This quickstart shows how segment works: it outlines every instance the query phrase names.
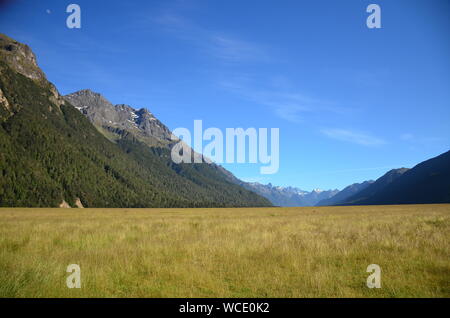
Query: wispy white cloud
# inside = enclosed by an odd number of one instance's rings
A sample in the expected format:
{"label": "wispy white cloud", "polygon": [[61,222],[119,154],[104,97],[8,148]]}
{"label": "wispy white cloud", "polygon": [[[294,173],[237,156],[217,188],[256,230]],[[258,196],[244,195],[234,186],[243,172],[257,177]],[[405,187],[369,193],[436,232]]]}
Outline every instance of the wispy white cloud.
{"label": "wispy white cloud", "polygon": [[255,61],[259,62],[268,60],[269,56],[261,46],[252,42],[244,40],[232,35],[204,28],[192,22],[177,15],[167,13],[151,19],[152,22],[160,26],[178,38],[188,42],[196,48],[217,59],[228,62],[250,62]]}
{"label": "wispy white cloud", "polygon": [[321,133],[330,138],[335,139],[341,141],[349,142],[361,145],[368,146],[378,146],[382,145],[386,143],[383,139],[364,133],[343,129],[321,129]]}
{"label": "wispy white cloud", "polygon": [[252,102],[267,106],[271,108],[276,116],[282,119],[295,123],[300,123],[304,121],[308,115],[317,114],[323,112],[336,113],[345,113],[347,110],[339,106],[335,103],[324,100],[311,97],[295,90],[291,88],[286,79],[282,81],[285,85],[281,86],[279,78],[265,83],[257,83],[251,76],[240,74],[232,79],[228,79],[218,83],[221,87],[242,97]]}
{"label": "wispy white cloud", "polygon": [[[348,113],[347,109],[340,107],[336,103],[310,97],[291,85],[289,79],[282,76],[275,76],[264,81],[258,76],[250,74],[243,74],[240,70],[234,73],[220,76],[222,79],[218,81],[219,86],[249,101],[269,107],[278,118],[294,123],[300,123],[310,119],[314,114],[319,119],[321,113]],[[269,50],[263,46],[250,41],[246,41],[229,33],[205,28],[183,17],[172,10],[167,10],[166,12],[150,19],[152,23],[159,26],[179,39],[187,42],[206,54],[226,63],[263,63],[279,61],[269,54]]]}
{"label": "wispy white cloud", "polygon": [[228,36],[224,35],[216,35],[212,34],[208,37],[209,39],[209,48],[212,54],[217,57],[224,60],[231,61],[261,61],[268,60],[268,56],[261,47],[255,44]]}
{"label": "wispy white cloud", "polygon": [[405,133],[401,135],[400,138],[402,140],[406,141],[410,141],[414,139],[414,135],[410,133]]}

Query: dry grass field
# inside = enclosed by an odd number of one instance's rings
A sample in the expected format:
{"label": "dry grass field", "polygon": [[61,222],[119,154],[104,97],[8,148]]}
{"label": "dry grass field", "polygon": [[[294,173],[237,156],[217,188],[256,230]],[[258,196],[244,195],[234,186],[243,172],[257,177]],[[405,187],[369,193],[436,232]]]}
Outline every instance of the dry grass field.
{"label": "dry grass field", "polygon": [[[386,206],[283,208],[180,209],[0,209],[0,297],[450,297],[450,205],[408,205],[402,206]],[[66,285],[67,269],[68,264],[80,264],[82,288],[69,290]],[[370,289],[366,287],[367,266],[374,263],[381,266],[381,289]]]}

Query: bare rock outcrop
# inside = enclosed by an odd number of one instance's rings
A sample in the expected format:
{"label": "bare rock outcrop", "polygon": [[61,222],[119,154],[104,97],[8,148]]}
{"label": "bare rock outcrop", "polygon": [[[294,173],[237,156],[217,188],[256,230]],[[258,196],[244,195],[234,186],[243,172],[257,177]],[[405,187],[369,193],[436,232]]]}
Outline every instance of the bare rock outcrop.
{"label": "bare rock outcrop", "polygon": [[81,198],[77,198],[76,197],[75,204],[78,208],[84,208],[84,207],[80,199]]}
{"label": "bare rock outcrop", "polygon": [[69,204],[64,200],[60,203],[59,208],[71,208]]}

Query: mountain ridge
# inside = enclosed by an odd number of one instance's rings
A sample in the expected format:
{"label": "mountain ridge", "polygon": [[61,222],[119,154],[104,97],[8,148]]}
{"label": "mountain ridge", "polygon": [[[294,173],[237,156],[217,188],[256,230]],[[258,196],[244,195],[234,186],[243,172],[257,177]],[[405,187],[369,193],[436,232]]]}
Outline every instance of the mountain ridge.
{"label": "mountain ridge", "polygon": [[298,188],[289,186],[289,187],[274,186],[270,183],[266,185],[256,182],[241,182],[240,184],[247,189],[251,190],[266,198],[276,206],[286,206],[290,207],[299,206],[313,206],[320,201],[331,197],[338,193],[338,189],[330,190],[323,190],[315,189],[309,192]]}
{"label": "mountain ridge", "polygon": [[347,199],[353,195],[355,195],[369,186],[375,181],[371,180],[368,180],[370,181],[365,181],[361,183],[355,183],[346,187],[342,190],[337,193],[333,196],[327,199],[324,199],[320,201],[315,205],[318,206],[327,206],[334,205]]}
{"label": "mountain ridge", "polygon": [[382,176],[366,187],[342,200],[334,203],[337,205],[347,205],[356,204],[361,201],[365,200],[369,198],[385,187],[410,169],[406,168],[398,168],[396,169],[392,169],[387,172]]}
{"label": "mountain ridge", "polygon": [[370,197],[351,202],[351,204],[365,205],[384,204],[416,204],[439,203],[450,203],[450,150],[437,156],[424,161],[411,168],[404,171],[385,186],[378,190]]}

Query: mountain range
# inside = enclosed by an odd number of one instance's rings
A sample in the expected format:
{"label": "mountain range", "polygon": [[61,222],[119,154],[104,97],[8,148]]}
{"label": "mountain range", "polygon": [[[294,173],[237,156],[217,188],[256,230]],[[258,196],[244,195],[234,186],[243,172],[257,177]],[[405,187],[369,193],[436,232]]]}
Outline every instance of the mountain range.
{"label": "mountain range", "polygon": [[276,206],[284,206],[288,207],[301,206],[313,206],[323,200],[328,199],[336,195],[340,191],[336,190],[329,190],[323,191],[319,189],[316,189],[309,192],[293,187],[288,187],[274,186],[270,183],[266,185],[255,182],[241,182],[240,184],[245,188],[254,192],[268,199]]}
{"label": "mountain range", "polygon": [[361,192],[363,190],[375,182],[372,180],[368,180],[370,181],[365,181],[361,183],[355,183],[351,185],[346,187],[342,190],[338,192],[334,195],[329,198],[321,200],[317,203],[316,202],[316,206],[322,206],[333,205],[337,204],[346,200],[351,196]]}
{"label": "mountain range", "polygon": [[221,166],[213,163],[175,164],[171,159],[170,152],[172,147],[178,140],[167,127],[145,108],[137,108],[124,104],[114,105],[99,93],[86,89],[62,96],[37,65],[36,57],[28,46],[0,33],[0,206],[56,207],[210,207],[259,206],[306,206],[429,203],[439,203],[450,202],[450,151],[424,162],[410,169],[404,168],[391,170],[377,180],[353,184],[341,190],[320,190],[306,191],[293,187],[283,187],[241,181]]}
{"label": "mountain range", "polygon": [[389,171],[375,181],[373,181],[369,184],[365,182],[363,187],[359,186],[359,191],[354,191],[356,192],[350,194],[334,200],[333,205],[346,205],[355,204],[360,201],[366,200],[385,188],[396,179],[410,169],[404,168],[400,168],[398,169],[393,169]]}
{"label": "mountain range", "polygon": [[315,190],[309,192],[291,187],[281,187],[256,183],[246,183],[242,185],[267,198],[276,206],[322,206],[345,205],[374,205],[407,204],[444,203],[450,203],[450,150],[436,157],[423,162],[410,169],[404,168],[392,169],[375,181],[371,180],[353,184],[340,191],[336,190],[321,191]]}
{"label": "mountain range", "polygon": [[415,204],[438,203],[450,203],[450,150],[438,156],[422,162],[410,169],[403,168],[391,170],[368,187],[338,203],[340,205],[368,205],[391,204]]}

